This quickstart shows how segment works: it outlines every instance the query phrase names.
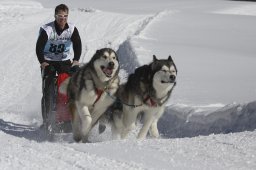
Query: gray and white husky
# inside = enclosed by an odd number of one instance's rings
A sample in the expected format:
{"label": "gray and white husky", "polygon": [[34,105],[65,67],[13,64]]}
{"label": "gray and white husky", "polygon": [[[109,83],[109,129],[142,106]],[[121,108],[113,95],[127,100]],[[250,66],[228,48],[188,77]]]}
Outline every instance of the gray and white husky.
{"label": "gray and white husky", "polygon": [[164,112],[165,105],[170,96],[172,91],[176,84],[177,69],[170,55],[167,59],[157,59],[155,55],[153,55],[153,62],[147,65],[142,66],[136,69],[134,73],[129,76],[126,84],[120,86],[117,95],[117,99],[116,103],[112,107],[112,132],[114,137],[118,137],[119,135],[122,139],[126,137],[129,132],[135,127],[136,120],[139,113],[143,113],[142,120],[142,126],[137,137],[139,139],[145,139],[149,130],[151,136],[156,138],[159,137],[159,132],[157,126],[157,122]]}
{"label": "gray and white husky", "polygon": [[[97,50],[92,59],[77,72],[68,80],[68,85],[66,81],[67,87],[67,92],[69,105],[69,109],[73,117],[72,122],[73,136],[74,140],[78,142],[82,140],[82,142],[87,142],[88,138],[88,134],[99,118],[114,101],[113,97],[115,94],[119,86],[119,80],[118,76],[119,68],[119,64],[118,57],[115,51],[109,48],[102,48],[104,49]],[[65,87],[61,87],[60,91],[64,91]]]}

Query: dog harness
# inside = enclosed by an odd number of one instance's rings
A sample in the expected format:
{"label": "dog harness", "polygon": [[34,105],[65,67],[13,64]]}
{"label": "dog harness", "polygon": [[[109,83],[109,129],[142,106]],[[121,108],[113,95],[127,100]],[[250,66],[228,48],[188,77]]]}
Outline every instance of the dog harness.
{"label": "dog harness", "polygon": [[105,90],[97,89],[96,87],[95,93],[96,91],[97,97],[94,103],[93,102],[93,106],[97,103],[101,96],[104,91]]}
{"label": "dog harness", "polygon": [[100,89],[95,87],[95,91],[97,95],[97,97],[94,103],[93,102],[93,106],[98,102],[103,93],[104,92],[105,92],[110,96],[109,92],[105,90],[107,90],[112,89],[108,87],[108,83],[104,88],[105,89]]}
{"label": "dog harness", "polygon": [[158,105],[158,103],[152,99],[148,94],[147,97],[142,101],[151,107],[157,107]]}
{"label": "dog harness", "polygon": [[46,31],[48,38],[48,40],[45,46],[44,51],[44,56],[45,60],[56,61],[61,61],[70,60],[72,57],[71,49],[72,45],[71,37],[74,31],[75,26],[73,25],[75,24],[68,23],[69,28],[64,30],[59,36],[55,28],[54,22],[51,22],[41,27],[42,29]]}

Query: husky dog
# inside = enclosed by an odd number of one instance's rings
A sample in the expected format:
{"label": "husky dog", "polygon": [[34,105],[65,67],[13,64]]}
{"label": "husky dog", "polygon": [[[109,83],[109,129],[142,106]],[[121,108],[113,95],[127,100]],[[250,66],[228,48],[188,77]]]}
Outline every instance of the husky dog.
{"label": "husky dog", "polygon": [[102,48],[104,49],[97,50],[92,59],[70,78],[67,87],[68,102],[70,111],[73,117],[72,120],[73,136],[74,140],[78,142],[82,140],[82,142],[87,142],[88,138],[88,134],[99,118],[114,101],[113,97],[115,94],[119,86],[119,80],[118,76],[119,68],[119,64],[118,57],[115,51],[109,48]]}
{"label": "husky dog", "polygon": [[142,126],[137,137],[139,139],[144,139],[149,131],[151,136],[156,138],[159,137],[159,134],[157,126],[157,122],[164,112],[165,105],[170,96],[172,91],[176,84],[177,69],[170,55],[167,59],[157,59],[155,55],[153,55],[153,61],[149,65],[145,65],[140,67],[136,69],[134,73],[129,76],[126,84],[120,86],[117,93],[117,100],[112,107],[113,111],[112,116],[112,130],[113,136],[121,135],[122,139],[126,137],[130,130],[134,127],[139,113],[143,113],[142,120]]}

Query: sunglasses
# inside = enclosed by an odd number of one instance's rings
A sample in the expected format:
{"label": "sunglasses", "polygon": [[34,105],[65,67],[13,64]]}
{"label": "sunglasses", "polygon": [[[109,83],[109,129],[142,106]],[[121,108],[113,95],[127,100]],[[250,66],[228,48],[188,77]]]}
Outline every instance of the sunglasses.
{"label": "sunglasses", "polygon": [[57,14],[56,17],[59,18],[67,18],[68,16],[69,15],[65,15]]}

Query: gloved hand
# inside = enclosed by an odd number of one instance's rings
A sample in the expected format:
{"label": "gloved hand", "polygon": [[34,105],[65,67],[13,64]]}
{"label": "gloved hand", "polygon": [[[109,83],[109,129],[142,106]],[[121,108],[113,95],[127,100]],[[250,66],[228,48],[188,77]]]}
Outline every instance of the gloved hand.
{"label": "gloved hand", "polygon": [[46,66],[48,66],[50,65],[46,62],[42,62],[41,64],[41,68],[44,69],[45,69]]}
{"label": "gloved hand", "polygon": [[80,69],[79,65],[74,65],[76,66],[72,66],[70,69],[69,74],[71,75],[78,71]]}
{"label": "gloved hand", "polygon": [[71,67],[75,66],[79,66],[79,61],[75,60],[74,59]]}

